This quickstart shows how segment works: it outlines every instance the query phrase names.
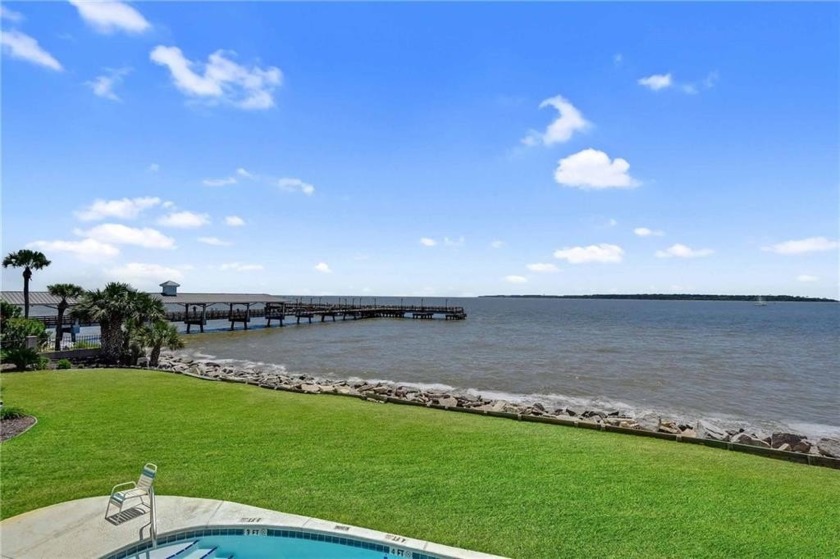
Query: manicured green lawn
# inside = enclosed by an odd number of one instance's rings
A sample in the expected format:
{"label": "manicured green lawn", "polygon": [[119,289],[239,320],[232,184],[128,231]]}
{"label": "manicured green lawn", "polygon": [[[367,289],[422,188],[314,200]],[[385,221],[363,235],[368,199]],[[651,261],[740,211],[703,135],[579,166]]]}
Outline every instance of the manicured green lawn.
{"label": "manicured green lawn", "polygon": [[0,446],[3,518],[66,500],[106,494],[114,483],[137,478],[141,465],[148,460],[159,464],[158,493],[230,500],[523,559],[574,557],[837,557],[840,534],[840,471],[788,463],[749,455],[653,439],[363,401],[350,398],[299,395],[234,384],[208,382],[160,372],[113,370],[86,370],[2,375],[2,396],[7,405],[21,407],[40,419],[31,431]]}

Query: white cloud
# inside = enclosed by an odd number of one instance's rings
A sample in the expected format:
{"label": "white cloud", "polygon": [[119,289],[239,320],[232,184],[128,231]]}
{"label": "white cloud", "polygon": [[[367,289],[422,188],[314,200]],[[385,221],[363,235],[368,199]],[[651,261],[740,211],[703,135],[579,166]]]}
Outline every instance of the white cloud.
{"label": "white cloud", "polygon": [[684,93],[692,95],[697,94],[698,92],[697,86],[695,84],[687,83],[689,84],[684,84],[680,85],[680,88]]}
{"label": "white cloud", "polygon": [[654,91],[656,91],[671,87],[673,83],[671,73],[666,74],[656,74],[639,79],[637,83]]}
{"label": "white cloud", "polygon": [[719,79],[719,73],[716,71],[711,71],[704,79],[702,83],[704,88],[709,89],[713,88],[716,84]]}
{"label": "white cloud", "polygon": [[237,227],[245,225],[245,221],[241,217],[237,216],[228,216],[224,218],[227,226]]}
{"label": "white cloud", "polygon": [[160,198],[154,197],[143,197],[139,198],[125,198],[118,200],[112,200],[108,201],[99,199],[95,200],[90,206],[82,210],[75,212],[76,217],[83,221],[93,221],[108,218],[133,219],[146,209],[159,205],[161,202]]}
{"label": "white cloud", "polygon": [[239,168],[236,170],[236,174],[242,177],[254,180],[257,178],[256,175],[253,174],[247,171],[247,170],[243,168]]}
{"label": "white cloud", "polygon": [[160,169],[160,165],[156,163],[152,163],[148,166],[147,170],[150,172],[157,173]]}
{"label": "white cloud", "polygon": [[237,183],[237,179],[234,177],[225,177],[227,178],[213,179],[205,179],[201,182],[206,186],[214,187],[231,185]]}
{"label": "white cloud", "polygon": [[63,71],[62,65],[49,53],[41,47],[35,39],[23,33],[16,30],[3,30],[0,34],[0,42],[4,53],[13,58],[24,60],[57,71]]}
{"label": "white cloud", "polygon": [[102,1],[68,0],[71,4],[75,6],[83,20],[97,31],[101,33],[109,34],[119,31],[124,31],[128,33],[143,33],[151,28],[151,24],[134,8],[122,2],[112,0]]}
{"label": "white cloud", "polygon": [[623,60],[623,55],[620,53],[616,53],[613,57],[613,62],[615,66],[618,66],[622,64]]}
{"label": "white cloud", "polygon": [[186,211],[182,211],[169,214],[158,219],[157,223],[165,227],[182,228],[197,228],[209,224],[210,220],[208,214],[202,214]]}
{"label": "white cloud", "polygon": [[837,249],[840,244],[838,241],[828,239],[824,237],[812,237],[800,240],[792,240],[769,246],[763,247],[762,250],[785,255],[801,254],[811,252],[816,252],[827,251]]}
{"label": "white cloud", "polygon": [[664,232],[660,230],[653,230],[649,228],[645,227],[638,227],[633,230],[634,234],[641,237],[658,236],[663,236]]}
{"label": "white cloud", "polygon": [[25,17],[20,13],[9,9],[4,6],[0,5],[0,19],[5,19],[14,23],[21,23]]}
{"label": "white cloud", "polygon": [[589,148],[559,160],[554,177],[557,183],[561,185],[587,189],[622,188],[632,188],[641,184],[628,174],[629,164],[625,159],[617,158],[611,161],[608,155],[604,152]]}
{"label": "white cloud", "polygon": [[320,262],[314,266],[314,269],[319,272],[324,273],[332,273],[332,271],[327,263],[323,262]]}
{"label": "white cloud", "polygon": [[554,258],[566,260],[571,264],[578,264],[594,262],[603,263],[617,263],[622,262],[624,251],[620,246],[610,244],[602,243],[598,245],[591,245],[583,247],[567,247],[554,251]]}
{"label": "white cloud", "polygon": [[494,249],[498,249],[503,248],[507,244],[503,241],[499,240],[495,240],[490,243],[490,247]]}
{"label": "white cloud", "polygon": [[557,272],[558,270],[557,266],[553,264],[549,263],[535,263],[533,264],[528,264],[527,267],[530,271],[542,273],[547,272]]}
{"label": "white cloud", "polygon": [[819,281],[820,278],[816,276],[806,274],[802,274],[798,276],[797,276],[796,280],[800,282],[815,282]]}
{"label": "white cloud", "polygon": [[313,194],[316,191],[314,186],[299,179],[295,178],[282,178],[277,180],[277,185],[283,190],[292,192],[299,191],[308,196]]}
{"label": "white cloud", "polygon": [[96,77],[93,81],[84,83],[91,88],[95,95],[114,101],[121,101],[120,97],[114,93],[114,87],[121,83],[124,77],[131,72],[131,68],[122,68],[120,69],[110,69],[107,74]]}
{"label": "white cloud", "polygon": [[151,287],[168,280],[179,281],[183,280],[183,274],[181,270],[156,264],[142,263],[132,262],[127,264],[106,270],[107,274],[117,280],[123,282],[128,283],[137,288]]}
{"label": "white cloud", "polygon": [[168,209],[174,209],[176,206],[174,202],[170,201],[166,201],[161,204],[162,209],[163,208]]}
{"label": "white cloud", "polygon": [[244,264],[237,262],[223,264],[218,268],[222,271],[235,271],[239,272],[252,271],[257,271],[265,269],[263,265],[255,264]]}
{"label": "white cloud", "polygon": [[451,239],[447,237],[444,237],[443,243],[445,246],[460,247],[465,244],[465,238],[462,236],[457,239]]}
{"label": "white cloud", "polygon": [[148,228],[133,228],[120,224],[106,223],[86,231],[76,230],[76,234],[105,243],[134,245],[147,248],[164,249],[170,249],[175,248],[174,239],[166,236],[154,229]]}
{"label": "white cloud", "polygon": [[528,146],[533,146],[541,143],[547,146],[568,141],[575,132],[581,131],[591,126],[584,118],[580,111],[564,98],[558,95],[543,101],[540,105],[540,109],[550,106],[554,108],[560,113],[558,118],[549,125],[544,133],[531,130],[520,142]]}
{"label": "white cloud", "polygon": [[[255,66],[250,68],[240,65],[225,57],[226,52],[219,50],[209,56],[206,64],[196,63],[186,59],[179,48],[159,45],[150,52],[150,59],[157,64],[167,67],[177,88],[188,96],[202,98],[212,103],[223,102],[242,109],[252,110],[267,109],[274,106],[273,91],[282,83],[282,73],[279,68],[273,67],[262,68]],[[199,68],[199,74],[192,69]]]}
{"label": "white cloud", "polygon": [[199,237],[197,240],[202,243],[207,244],[213,246],[230,246],[234,243],[228,241],[224,241],[215,237]]}
{"label": "white cloud", "polygon": [[437,245],[437,241],[433,239],[425,237],[422,237],[419,241],[421,245],[428,247],[432,247]]}
{"label": "white cloud", "polygon": [[508,283],[515,284],[520,284],[527,283],[527,278],[523,276],[515,275],[509,275],[504,277],[504,281]]}
{"label": "white cloud", "polygon": [[669,258],[673,257],[682,258],[695,258],[709,256],[715,252],[711,249],[693,249],[685,245],[677,243],[665,250],[660,250],[655,253],[655,256],[659,258]]}
{"label": "white cloud", "polygon": [[119,254],[119,249],[112,245],[89,238],[79,241],[65,241],[61,240],[51,241],[36,241],[28,244],[27,248],[35,248],[47,253],[58,252],[66,252],[74,254],[81,260],[92,262],[96,262],[105,259],[113,258]]}

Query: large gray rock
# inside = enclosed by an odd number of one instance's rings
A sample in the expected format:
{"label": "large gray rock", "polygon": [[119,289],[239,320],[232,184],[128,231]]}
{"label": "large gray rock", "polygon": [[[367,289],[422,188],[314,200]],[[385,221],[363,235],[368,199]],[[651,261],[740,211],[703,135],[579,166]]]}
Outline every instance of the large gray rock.
{"label": "large gray rock", "polygon": [[792,448],[805,439],[805,437],[797,434],[776,432],[771,434],[771,446],[774,448],[778,448],[785,444]]}
{"label": "large gray rock", "polygon": [[698,438],[703,438],[722,441],[726,441],[729,436],[725,431],[703,420],[698,420],[695,430]]}
{"label": "large gray rock", "polygon": [[656,432],[660,426],[660,417],[656,415],[652,414],[646,414],[633,418],[638,428],[644,430]]}
{"label": "large gray rock", "polygon": [[731,441],[735,443],[766,448],[770,448],[770,444],[760,439],[754,437],[746,433],[739,433],[731,438]]}
{"label": "large gray rock", "polygon": [[316,394],[321,392],[321,388],[317,385],[313,384],[302,384],[300,389],[305,393],[309,393]]}
{"label": "large gray rock", "polygon": [[822,455],[834,458],[840,458],[840,440],[831,438],[822,438],[817,443],[817,449]]}
{"label": "large gray rock", "polygon": [[457,407],[458,402],[456,398],[449,396],[447,396],[439,399],[439,405],[447,407]]}

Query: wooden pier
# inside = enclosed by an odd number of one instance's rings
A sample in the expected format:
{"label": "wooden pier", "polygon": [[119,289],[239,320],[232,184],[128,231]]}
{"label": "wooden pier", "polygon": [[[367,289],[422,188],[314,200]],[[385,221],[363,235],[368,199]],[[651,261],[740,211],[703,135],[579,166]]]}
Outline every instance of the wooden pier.
{"label": "wooden pier", "polygon": [[[172,281],[161,283],[162,293],[149,293],[166,305],[184,309],[166,312],[166,319],[172,322],[183,322],[186,326],[186,332],[190,333],[193,326],[198,326],[201,333],[209,320],[225,320],[230,322],[230,330],[234,330],[236,323],[241,323],[246,331],[253,318],[265,318],[267,328],[274,322],[283,327],[285,321],[294,318],[298,325],[303,320],[311,324],[315,320],[336,322],[339,317],[343,321],[376,318],[408,318],[426,320],[441,318],[448,320],[464,320],[468,316],[462,306],[436,306],[422,305],[379,305],[374,297],[374,304],[363,305],[353,298],[349,304],[346,298],[337,303],[321,303],[321,297],[316,304],[311,297],[308,303],[301,299],[291,300],[267,294],[217,293],[177,293],[178,284]],[[61,299],[45,292],[30,292],[30,304],[56,308]],[[95,322],[76,320],[67,312],[62,321],[62,328],[74,326],[95,326]],[[24,298],[21,292],[4,292],[1,299],[16,305],[22,305]],[[44,323],[47,328],[56,329],[58,320],[56,315],[30,317]],[[71,307],[77,302],[67,299]],[[212,308],[218,305],[228,308]]]}

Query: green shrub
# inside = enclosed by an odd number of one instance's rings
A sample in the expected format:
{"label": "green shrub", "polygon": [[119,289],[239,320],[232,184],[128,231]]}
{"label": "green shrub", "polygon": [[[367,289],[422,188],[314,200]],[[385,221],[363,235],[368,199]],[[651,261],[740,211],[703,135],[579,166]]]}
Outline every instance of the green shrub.
{"label": "green shrub", "polygon": [[38,354],[37,350],[26,348],[12,348],[10,349],[4,349],[2,353],[2,361],[5,362],[13,363],[18,370],[25,370],[31,366],[36,369],[40,369],[45,367],[43,360],[48,363],[48,359],[43,357]]}
{"label": "green shrub", "polygon": [[98,344],[86,341],[78,341],[73,344],[73,349],[93,349],[98,348],[101,346]]}
{"label": "green shrub", "polygon": [[38,347],[44,347],[48,342],[49,336],[43,323],[37,320],[18,318],[9,318],[3,322],[3,326],[1,342],[4,349],[24,349],[26,346],[26,338],[30,336],[34,336],[38,338]]}
{"label": "green shrub", "polygon": [[73,365],[72,365],[71,361],[65,358],[64,359],[60,359],[57,363],[56,368],[61,370],[70,369],[71,369]]}
{"label": "green shrub", "polygon": [[27,415],[21,408],[13,407],[4,407],[0,407],[0,419],[15,419],[23,417]]}

